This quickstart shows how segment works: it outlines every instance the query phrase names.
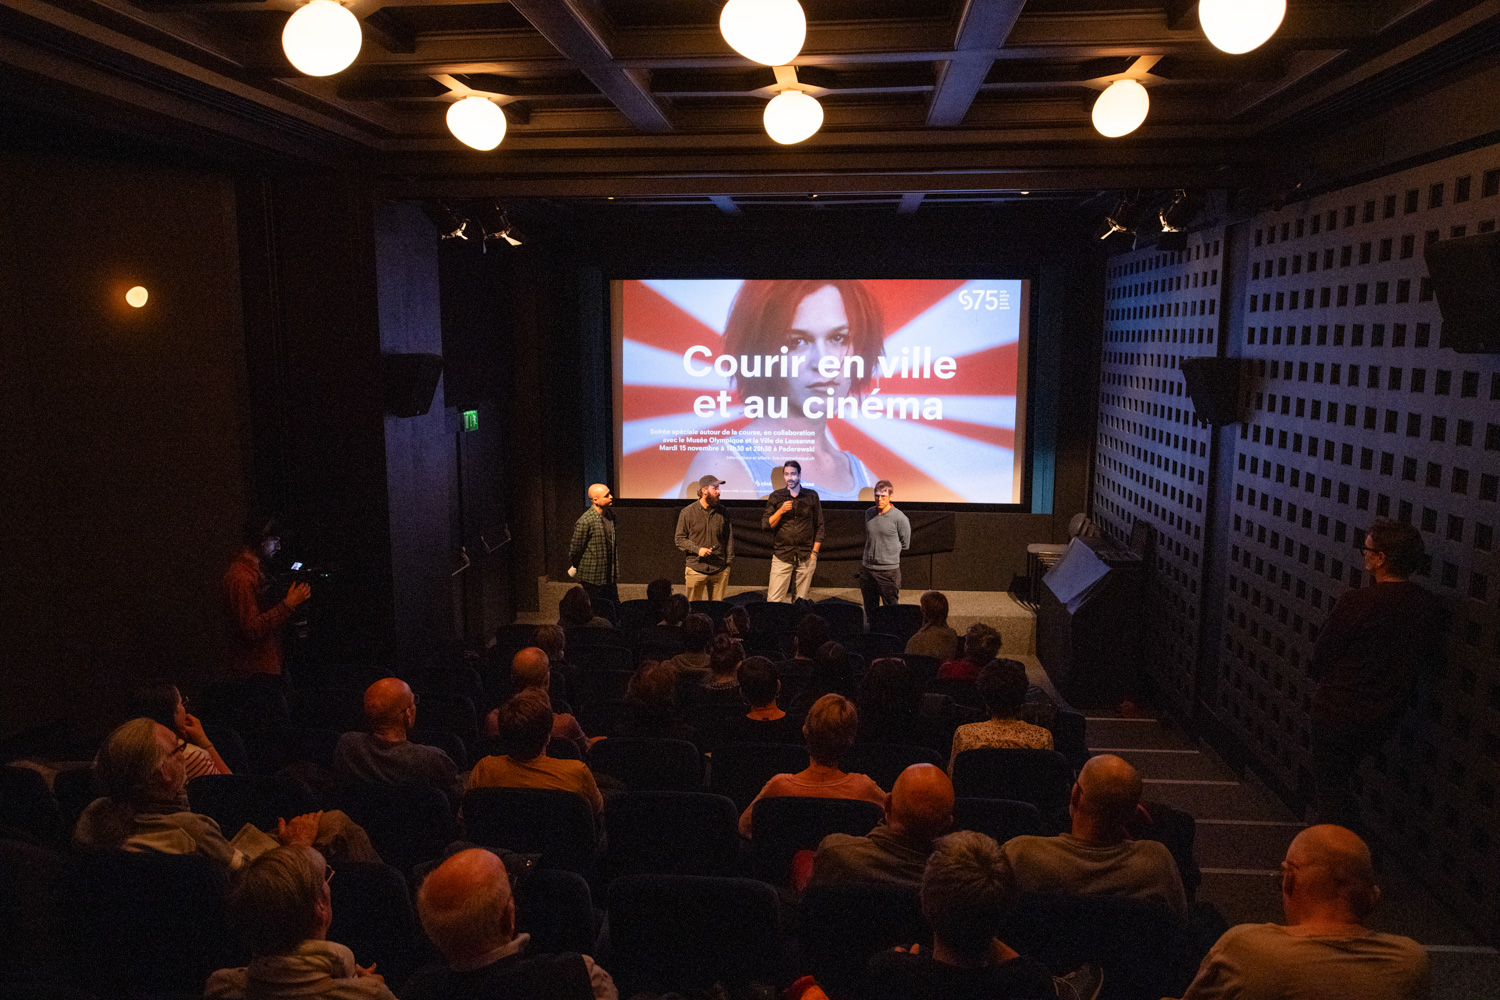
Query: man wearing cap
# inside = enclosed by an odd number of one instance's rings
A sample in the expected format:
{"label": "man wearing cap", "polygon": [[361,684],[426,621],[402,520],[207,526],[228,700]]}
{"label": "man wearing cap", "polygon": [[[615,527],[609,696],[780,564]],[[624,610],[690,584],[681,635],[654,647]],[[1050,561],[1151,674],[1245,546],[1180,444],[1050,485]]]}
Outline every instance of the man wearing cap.
{"label": "man wearing cap", "polygon": [[604,484],[594,484],[588,488],[589,507],[576,522],[570,545],[569,566],[568,575],[582,585],[590,597],[601,596],[618,604],[616,542],[611,490]]}
{"label": "man wearing cap", "polygon": [[678,519],[675,536],[676,545],[686,556],[685,581],[688,600],[723,600],[727,595],[729,567],[733,557],[732,527],[720,503],[720,486],[724,481],[711,474],[701,477],[697,485],[698,500],[682,510]]}

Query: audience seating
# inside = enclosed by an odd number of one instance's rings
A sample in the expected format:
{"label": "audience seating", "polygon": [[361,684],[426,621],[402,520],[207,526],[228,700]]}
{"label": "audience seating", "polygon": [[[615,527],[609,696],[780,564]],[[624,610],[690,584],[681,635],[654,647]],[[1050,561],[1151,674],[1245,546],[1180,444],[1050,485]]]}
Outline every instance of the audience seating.
{"label": "audience seating", "polygon": [[460,770],[466,770],[470,765],[467,745],[457,734],[438,729],[414,728],[407,732],[407,738],[409,742],[438,748],[446,754]]}
{"label": "audience seating", "polygon": [[882,821],[883,811],[880,806],[864,800],[791,796],[763,798],[756,803],[751,818],[751,835],[757,870],[763,879],[777,885],[785,884],[793,857],[799,850],[815,850],[825,836],[836,832],[864,837]]}
{"label": "audience seating", "polygon": [[729,797],[741,811],[753,800],[770,778],[780,773],[797,773],[807,768],[809,759],[805,747],[787,744],[726,744],[715,749],[709,764],[709,791]]}
{"label": "audience seating", "polygon": [[724,600],[699,600],[690,602],[690,612],[707,615],[717,626],[731,611],[735,606]]}
{"label": "audience seating", "polygon": [[1002,844],[1013,837],[1025,835],[1044,835],[1045,829],[1040,811],[1034,803],[1002,799],[970,797],[955,799],[953,830],[971,830],[986,834]]}
{"label": "audience seating", "polygon": [[864,612],[862,605],[835,598],[816,603],[810,610],[825,619],[834,637],[847,637],[865,632]]}
{"label": "audience seating", "polygon": [[654,602],[643,599],[623,601],[618,607],[618,618],[617,627],[628,636],[632,635],[642,628],[655,624],[659,617],[659,608]]}
{"label": "audience seating", "polygon": [[858,654],[867,662],[886,657],[900,657],[904,647],[904,641],[891,634],[872,631],[868,633],[848,633],[838,640],[847,652]]}
{"label": "audience seating", "polygon": [[609,948],[602,961],[617,982],[622,998],[643,990],[657,991],[702,989],[719,980],[732,989],[748,981],[783,982],[787,969],[782,954],[782,934],[776,893],[768,884],[750,879],[676,875],[627,875],[611,883],[607,901]]}
{"label": "audience seating", "polygon": [[792,631],[797,623],[806,611],[794,604],[778,602],[774,603],[761,602],[747,605],[745,609],[749,617],[753,634],[772,635]]}
{"label": "audience seating", "polygon": [[1056,751],[1007,748],[979,748],[965,751],[956,757],[952,775],[956,794],[961,797],[1001,798],[1030,802],[1038,807],[1050,833],[1062,832],[1068,822],[1068,803],[1074,773],[1066,758]]}
{"label": "audience seating", "polygon": [[606,774],[624,783],[630,791],[698,791],[703,785],[702,757],[694,744],[683,740],[612,737],[594,745],[588,756],[589,767],[597,774]]}
{"label": "audience seating", "polygon": [[205,685],[194,701],[195,712],[207,727],[217,724],[229,726],[241,732],[289,721],[290,713],[280,678],[267,676],[220,681]]}
{"label": "audience seating", "polygon": [[274,835],[277,829],[277,821],[316,811],[320,808],[316,796],[305,782],[288,776],[232,774],[201,776],[188,782],[187,791],[192,811],[209,816],[217,822],[226,838],[232,839],[247,822],[262,831]]}
{"label": "audience seating", "polygon": [[324,808],[342,810],[365,830],[382,860],[408,874],[419,864],[440,856],[444,848],[454,840],[457,832],[451,803],[442,791],[427,783],[396,785],[365,783],[345,783],[332,788],[324,797]]}
{"label": "audience seating", "polygon": [[[592,645],[569,650],[568,658],[580,671],[580,698],[600,673],[624,673],[627,681],[636,663],[636,654],[628,647],[611,645]],[[623,695],[624,685],[621,681],[615,695]]]}
{"label": "audience seating", "polygon": [[901,657],[921,682],[926,685],[935,680],[941,664],[940,660],[935,657],[917,654],[903,653]]}
{"label": "audience seating", "polygon": [[870,618],[870,632],[886,633],[897,637],[903,649],[907,641],[921,628],[923,621],[921,606],[915,604],[907,605],[900,604],[887,606],[883,605],[873,609]]}
{"label": "audience seating", "polygon": [[880,952],[917,943],[929,949],[932,935],[922,915],[918,890],[901,886],[869,883],[845,883],[833,885],[809,886],[801,899],[799,935],[801,971],[813,974],[832,1000],[856,1000],[862,993],[860,987],[869,958]]}
{"label": "audience seating", "polygon": [[478,718],[474,703],[469,697],[458,695],[439,695],[422,696],[417,707],[417,717],[426,729],[437,729],[453,733],[463,741],[465,746],[477,743],[479,735]]}
{"label": "audience seating", "polygon": [[333,911],[333,920],[327,938],[351,948],[359,965],[378,962],[378,972],[397,985],[419,965],[427,950],[415,913],[406,880],[392,865],[343,861],[335,866],[335,874],[329,886]]}
{"label": "audience seating", "polygon": [[491,650],[497,657],[503,656],[504,666],[508,667],[510,657],[519,650],[535,644],[536,626],[532,624],[515,623],[498,627],[494,634],[494,645]]}
{"label": "audience seating", "polygon": [[625,633],[614,627],[574,627],[566,630],[566,642],[569,658],[575,660],[582,655],[583,650],[599,646],[614,646],[628,648],[628,638]]}
{"label": "audience seating", "polygon": [[580,704],[575,716],[585,733],[594,736],[611,734],[620,721],[624,719],[627,713],[627,708],[622,698],[613,699],[594,699]]}
{"label": "audience seating", "polygon": [[[8,981],[25,978],[42,978],[61,972],[69,932],[63,921],[61,883],[65,861],[63,854],[51,848],[0,836],[0,980]],[[10,996],[4,987],[0,985],[0,996]]]}
{"label": "audience seating", "polygon": [[1054,744],[1053,749],[1063,754],[1075,771],[1080,770],[1091,754],[1086,743],[1086,719],[1081,713],[1060,708],[1056,711],[1051,729]]}
{"label": "audience seating", "polygon": [[1139,838],[1156,840],[1166,846],[1174,858],[1189,902],[1195,899],[1196,891],[1202,881],[1202,875],[1194,854],[1196,822],[1192,814],[1161,803],[1152,802],[1144,804],[1153,822],[1133,831]]}
{"label": "audience seating", "polygon": [[725,796],[702,792],[640,791],[615,794],[607,798],[603,815],[606,849],[605,866],[608,874],[660,874],[727,875],[733,872],[740,847],[737,824],[739,814],[733,802]]}
{"label": "audience seating", "polygon": [[[583,756],[577,744],[572,740],[555,738],[550,740],[545,752],[547,756],[557,759],[583,760]],[[488,754],[502,755],[498,737],[486,747]]]}
{"label": "audience seating", "polygon": [[[578,698],[581,706],[596,701],[623,700],[632,673],[630,669],[596,668],[589,666],[580,671]],[[631,655],[628,650],[615,650],[611,647],[602,647],[591,652],[607,650],[624,654],[627,661]]]}
{"label": "audience seating", "polygon": [[605,619],[618,628],[618,607],[616,603],[608,598],[596,594],[590,598],[594,614]]}
{"label": "audience seating", "polygon": [[295,726],[284,726],[279,728],[247,731],[244,736],[244,743],[252,774],[274,775],[289,764],[306,763],[331,770],[340,734],[334,730]]}
{"label": "audience seating", "polygon": [[0,766],[0,831],[8,830],[24,834],[42,846],[62,847],[66,845],[67,829],[61,807],[41,773],[29,767]]}
{"label": "audience seating", "polygon": [[534,867],[520,875],[514,889],[517,917],[517,930],[532,935],[527,953],[545,953],[574,952],[591,955],[595,952],[598,924],[588,883],[581,875],[570,871]]}
{"label": "audience seating", "polygon": [[53,778],[53,793],[59,803],[66,826],[70,830],[84,809],[104,792],[94,774],[92,764],[60,770]]}
{"label": "audience seating", "polygon": [[842,761],[842,768],[848,772],[866,774],[883,789],[890,790],[896,779],[906,767],[920,763],[932,764],[946,770],[947,759],[936,750],[926,747],[897,744],[875,743],[856,743]]}
{"label": "audience seating", "polygon": [[482,679],[478,671],[472,667],[464,665],[430,665],[412,671],[407,679],[412,690],[423,698],[433,695],[457,695],[466,697],[476,702],[482,699],[484,692]]}
{"label": "audience seating", "polygon": [[933,679],[925,683],[925,692],[944,696],[950,699],[956,704],[966,708],[983,710],[984,705],[974,680],[946,679]]}
{"label": "audience seating", "polygon": [[305,724],[341,732],[362,730],[365,724],[363,709],[364,688],[336,686],[306,688],[299,695],[300,718]]}
{"label": "audience seating", "polygon": [[503,848],[519,853],[540,854],[540,865],[573,871],[586,876],[592,873],[596,847],[596,835],[591,808],[577,795],[562,790],[522,788],[475,788],[464,794],[461,811],[468,839],[482,846]]}

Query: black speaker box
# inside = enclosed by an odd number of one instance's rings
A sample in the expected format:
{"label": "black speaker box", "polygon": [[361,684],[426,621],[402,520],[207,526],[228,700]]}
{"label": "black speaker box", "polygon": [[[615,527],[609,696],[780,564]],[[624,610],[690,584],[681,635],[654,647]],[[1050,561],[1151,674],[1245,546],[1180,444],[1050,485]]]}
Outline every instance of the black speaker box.
{"label": "black speaker box", "polygon": [[1210,425],[1221,426],[1238,422],[1240,418],[1240,383],[1241,361],[1235,358],[1196,357],[1181,359],[1180,366],[1187,394],[1192,398],[1196,414]]}
{"label": "black speaker box", "polygon": [[1435,242],[1425,248],[1425,259],[1433,290],[1444,319],[1438,345],[1462,353],[1500,353],[1500,232]]}
{"label": "black speaker box", "polygon": [[426,414],[430,409],[444,362],[440,355],[420,353],[395,353],[382,355],[382,376],[385,413],[399,417],[412,417]]}

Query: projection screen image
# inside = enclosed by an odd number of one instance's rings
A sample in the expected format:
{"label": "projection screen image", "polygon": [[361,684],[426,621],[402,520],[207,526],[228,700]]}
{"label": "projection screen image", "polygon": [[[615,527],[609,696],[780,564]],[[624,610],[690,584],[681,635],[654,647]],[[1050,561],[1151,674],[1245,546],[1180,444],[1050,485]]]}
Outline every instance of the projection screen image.
{"label": "projection screen image", "polygon": [[699,478],[710,473],[723,481],[723,499],[758,499],[780,486],[782,464],[793,458],[802,466],[802,483],[826,501],[870,501],[877,480],[892,480],[898,502],[1013,504],[1021,503],[1029,281],[986,279],[774,280],[672,279],[612,282],[617,494],[624,498],[692,499]]}

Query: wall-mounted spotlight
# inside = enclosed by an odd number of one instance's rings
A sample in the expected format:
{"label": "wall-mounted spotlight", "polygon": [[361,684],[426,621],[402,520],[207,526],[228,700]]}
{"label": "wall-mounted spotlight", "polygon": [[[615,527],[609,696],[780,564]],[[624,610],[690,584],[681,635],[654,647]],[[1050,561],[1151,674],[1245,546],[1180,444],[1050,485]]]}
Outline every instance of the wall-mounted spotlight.
{"label": "wall-mounted spotlight", "polygon": [[296,69],[309,76],[328,76],[339,72],[348,67],[358,55],[363,40],[360,23],[353,13],[334,0],[311,0],[291,15],[282,32],[283,48],[288,59]]}
{"label": "wall-mounted spotlight", "polygon": [[492,101],[482,96],[468,96],[450,105],[446,117],[447,125],[454,136],[467,145],[482,151],[492,150],[504,139],[507,124],[504,112]]}
{"label": "wall-mounted spotlight", "polygon": [[478,207],[475,216],[485,244],[492,240],[503,240],[511,246],[521,246],[525,237],[512,222],[503,208],[495,201]]}
{"label": "wall-mounted spotlight", "polygon": [[1200,0],[1198,7],[1200,24],[1209,41],[1219,49],[1230,54],[1240,54],[1253,50],[1266,42],[1278,29],[1286,13],[1286,0]]}
{"label": "wall-mounted spotlight", "polygon": [[806,37],[806,16],[797,0],[729,0],[721,11],[720,26],[722,35],[731,47],[751,60],[772,66],[788,65],[799,53]]}
{"label": "wall-mounted spotlight", "polygon": [[421,205],[425,213],[437,228],[443,241],[455,239],[469,240],[470,221],[453,209],[449,204],[442,202],[425,202]]}
{"label": "wall-mounted spotlight", "polygon": [[149,291],[143,286],[138,285],[129,289],[125,294],[125,300],[127,304],[135,308],[142,308],[147,304],[149,297]]}
{"label": "wall-mounted spotlight", "polygon": [[1119,137],[1131,133],[1143,123],[1149,111],[1150,99],[1146,88],[1134,79],[1122,79],[1116,81],[1100,94],[1092,108],[1092,119],[1096,130],[1106,137]]}

